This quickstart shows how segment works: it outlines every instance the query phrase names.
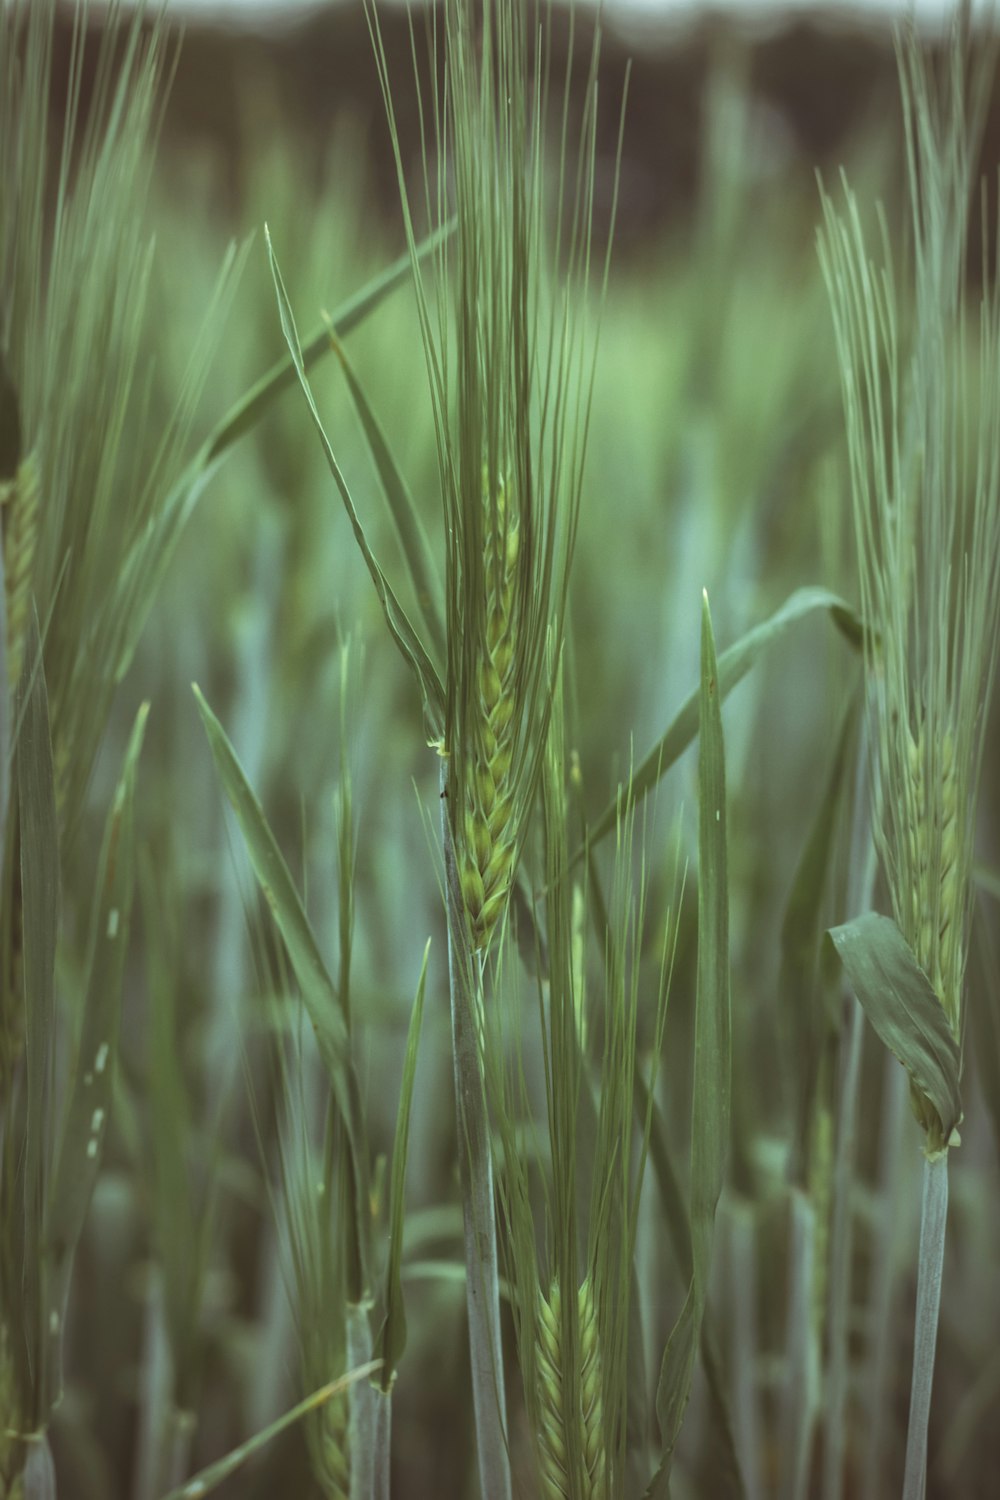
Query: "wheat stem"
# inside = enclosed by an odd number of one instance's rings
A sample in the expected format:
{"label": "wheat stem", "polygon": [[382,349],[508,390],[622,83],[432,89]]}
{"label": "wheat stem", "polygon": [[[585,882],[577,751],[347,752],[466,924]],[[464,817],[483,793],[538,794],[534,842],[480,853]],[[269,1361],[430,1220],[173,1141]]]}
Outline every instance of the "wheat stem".
{"label": "wheat stem", "polygon": [[948,1201],[948,1153],[947,1148],[934,1156],[925,1155],[923,1187],[911,1393],[903,1492],[903,1500],[924,1500],[927,1463],[927,1440],[941,1291]]}
{"label": "wheat stem", "polygon": [[451,1021],[459,1164],[462,1194],[472,1382],[482,1500],[510,1500],[511,1490],[500,1323],[498,1267],[492,1157],[480,1051],[478,1012],[482,1002],[482,970],[470,941],[447,805],[447,760],[441,759],[442,823],[446,889]]}

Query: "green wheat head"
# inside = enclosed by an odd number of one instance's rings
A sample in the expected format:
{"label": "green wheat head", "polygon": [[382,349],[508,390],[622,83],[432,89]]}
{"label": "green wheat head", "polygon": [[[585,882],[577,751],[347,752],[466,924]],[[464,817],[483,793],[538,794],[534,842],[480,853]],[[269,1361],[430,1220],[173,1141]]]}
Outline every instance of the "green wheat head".
{"label": "green wheat head", "polygon": [[[433,293],[415,257],[415,279],[435,428],[446,537],[446,652],[444,736],[439,748],[448,761],[448,804],[471,940],[483,955],[503,918],[539,776],[551,690],[550,641],[562,640],[568,576],[576,532],[593,373],[594,342],[586,304],[593,185],[596,55],[591,60],[577,162],[566,160],[567,121],[551,183],[545,169],[549,117],[548,66],[539,37],[547,7],[491,0],[475,10],[460,0],[446,0],[444,82],[426,103],[434,156],[425,142],[425,211],[432,222],[454,217],[455,229],[440,245]],[[412,254],[415,242],[384,54],[378,57],[393,132]],[[545,215],[551,192],[559,194],[553,234]]]}
{"label": "green wheat head", "polygon": [[[844,398],[863,609],[868,626],[866,665],[875,767],[875,836],[897,923],[938,996],[953,1033],[960,1040],[971,903],[975,810],[989,692],[996,666],[1000,615],[1000,306],[996,280],[986,280],[975,334],[967,312],[964,272],[972,170],[992,78],[995,48],[962,37],[951,47],[946,77],[936,82],[912,32],[899,46],[915,253],[912,301],[898,294],[886,252],[884,268],[869,260],[856,199],[848,188],[842,217],[825,198],[821,258],[833,308]],[[933,1151],[944,1144],[933,1107],[913,1088],[913,1103]],[[978,389],[968,377],[974,337],[978,338]]]}
{"label": "green wheat head", "polygon": [[576,1300],[576,1338],[578,1375],[575,1381],[568,1378],[563,1306],[558,1281],[553,1282],[547,1299],[539,1289],[537,1321],[537,1396],[540,1414],[537,1437],[540,1473],[545,1500],[570,1500],[572,1461],[570,1457],[574,1444],[579,1454],[579,1500],[599,1500],[607,1494],[607,1474],[602,1391],[602,1371],[596,1305],[592,1283],[589,1277],[579,1287]]}
{"label": "green wheat head", "polygon": [[515,830],[511,827],[513,798],[511,771],[514,760],[517,710],[515,660],[515,596],[519,533],[516,516],[509,518],[502,479],[494,503],[490,503],[489,476],[483,473],[486,610],[485,628],[479,672],[479,721],[469,725],[472,740],[464,770],[466,804],[462,854],[461,887],[476,949],[485,950],[507,903],[516,857]]}

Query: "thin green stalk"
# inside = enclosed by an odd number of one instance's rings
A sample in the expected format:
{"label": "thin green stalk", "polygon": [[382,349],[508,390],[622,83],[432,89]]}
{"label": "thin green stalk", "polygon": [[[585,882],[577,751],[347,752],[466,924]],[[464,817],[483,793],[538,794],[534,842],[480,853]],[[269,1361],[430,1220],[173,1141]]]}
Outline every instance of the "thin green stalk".
{"label": "thin green stalk", "polygon": [[23,1500],[56,1500],[57,1493],[55,1467],[47,1436],[42,1434],[31,1445],[22,1479]]}
{"label": "thin green stalk", "polygon": [[169,1341],[165,1323],[163,1281],[162,1273],[153,1273],[145,1301],[140,1362],[137,1440],[131,1493],[134,1500],[150,1500],[164,1488],[160,1482],[165,1469],[161,1447],[162,1436],[165,1430],[171,1380],[171,1365]]}
{"label": "thin green stalk", "polygon": [[190,1463],[197,1418],[195,1413],[180,1408],[172,1404],[169,1413],[164,1447],[166,1462],[167,1484],[172,1488],[182,1484],[190,1471]]}
{"label": "thin green stalk", "polygon": [[786,1466],[782,1490],[783,1500],[807,1500],[811,1441],[817,1405],[818,1355],[812,1307],[815,1270],[815,1211],[806,1193],[794,1189],[790,1202],[790,1234],[787,1321],[787,1375],[784,1400],[782,1444]]}
{"label": "thin green stalk", "polygon": [[392,1394],[374,1386],[372,1392],[375,1410],[375,1428],[372,1471],[373,1479],[372,1494],[375,1500],[390,1500],[391,1459],[391,1432]]}
{"label": "thin green stalk", "polygon": [[441,762],[442,823],[447,909],[450,1000],[460,1175],[463,1205],[467,1297],[474,1406],[482,1500],[512,1500],[500,1327],[499,1289],[493,1171],[488,1118],[479,1048],[479,1012],[482,1004],[482,968],[471,947],[447,806],[448,779],[445,761]]}
{"label": "thin green stalk", "polygon": [[[348,1449],[350,1456],[350,1500],[375,1500],[375,1450],[376,1424],[375,1391],[370,1381],[357,1381],[351,1388]],[[346,1317],[348,1368],[356,1368],[372,1360],[372,1342],[367,1307],[363,1305],[348,1305]]]}
{"label": "thin green stalk", "polygon": [[[851,1267],[853,1238],[852,1193],[862,1049],[864,1033],[864,1010],[851,994],[849,1030],[843,1058],[832,1191],[828,1319],[829,1350],[825,1398],[827,1414],[822,1489],[824,1500],[840,1500],[842,1492],[845,1413],[848,1378],[848,1335],[851,1307]],[[854,913],[870,909],[874,889],[875,851],[871,836],[871,816],[866,784],[868,761],[868,733],[863,726],[859,740],[849,874],[848,907]]]}
{"label": "thin green stalk", "polygon": [[753,1204],[737,1200],[730,1211],[728,1255],[731,1289],[733,1397],[733,1423],[737,1452],[744,1479],[747,1500],[760,1500],[761,1450],[760,1404],[756,1378],[759,1337],[757,1322],[757,1248]]}
{"label": "thin green stalk", "polygon": [[927,1440],[940,1302],[948,1201],[948,1154],[947,1150],[933,1156],[925,1156],[924,1167],[912,1378],[903,1493],[903,1500],[924,1500],[927,1465]]}
{"label": "thin green stalk", "polygon": [[900,1205],[902,1178],[899,1168],[904,1122],[907,1117],[907,1076],[889,1051],[885,1054],[878,1188],[878,1224],[873,1237],[869,1329],[868,1369],[865,1382],[865,1407],[867,1415],[867,1436],[862,1493],[864,1500],[878,1500],[882,1490],[881,1460],[887,1415],[893,1305],[894,1259],[893,1254],[894,1232]]}
{"label": "thin green stalk", "polygon": [[823,1500],[840,1500],[842,1493],[845,1413],[848,1378],[848,1335],[851,1295],[851,1266],[853,1239],[852,1197],[861,1056],[864,1032],[864,1013],[856,1001],[851,1004],[848,1038],[844,1058],[838,1113],[839,1124],[833,1178],[830,1250],[830,1289],[828,1309],[829,1349],[825,1397],[827,1415],[824,1451]]}

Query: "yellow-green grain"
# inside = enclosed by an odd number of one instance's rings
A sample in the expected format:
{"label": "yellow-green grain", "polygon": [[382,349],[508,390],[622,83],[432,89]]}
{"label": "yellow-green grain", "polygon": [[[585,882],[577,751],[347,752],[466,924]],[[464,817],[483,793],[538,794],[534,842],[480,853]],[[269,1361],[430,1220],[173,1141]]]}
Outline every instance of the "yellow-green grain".
{"label": "yellow-green grain", "polygon": [[508,507],[505,485],[501,482],[494,497],[490,497],[488,477],[484,476],[484,542],[485,624],[478,675],[477,723],[472,724],[466,764],[461,886],[475,948],[484,952],[505,910],[512,883],[516,857],[516,831],[514,827],[512,772],[518,719],[515,685],[516,667],[516,624],[515,595],[520,544],[518,520],[514,507]]}
{"label": "yellow-green grain", "polygon": [[607,1468],[604,1432],[602,1374],[596,1308],[592,1282],[588,1276],[577,1290],[578,1381],[567,1381],[559,1281],[553,1281],[547,1300],[539,1290],[536,1326],[536,1360],[538,1412],[537,1443],[542,1490],[545,1500],[570,1500],[573,1449],[579,1448],[578,1467],[581,1500],[599,1500],[606,1495]]}

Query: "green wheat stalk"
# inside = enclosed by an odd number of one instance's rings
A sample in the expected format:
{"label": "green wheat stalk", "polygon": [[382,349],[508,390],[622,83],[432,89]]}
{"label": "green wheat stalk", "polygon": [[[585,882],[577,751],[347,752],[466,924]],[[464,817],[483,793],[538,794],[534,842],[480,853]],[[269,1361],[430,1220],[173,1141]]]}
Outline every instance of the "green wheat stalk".
{"label": "green wheat stalk", "polygon": [[569,569],[576,533],[593,374],[593,350],[575,286],[589,274],[594,151],[595,50],[576,165],[567,161],[565,101],[555,186],[556,233],[547,232],[545,217],[550,198],[545,168],[549,62],[539,38],[546,8],[489,0],[476,15],[460,0],[445,0],[443,83],[433,58],[431,95],[426,107],[424,206],[432,223],[454,216],[455,229],[436,254],[436,304],[421,272],[385,54],[373,11],[373,35],[394,147],[415,285],[435,430],[446,539],[445,596],[446,655],[440,757],[454,1058],[465,1225],[467,1287],[481,1484],[486,1500],[510,1495],[491,1153],[480,1056],[486,958],[502,927],[536,792],[545,748],[553,669],[563,632]]}
{"label": "green wheat stalk", "polygon": [[[1000,624],[1000,302],[996,276],[988,274],[978,315],[979,391],[970,384],[965,271],[971,178],[993,75],[996,46],[971,38],[969,8],[964,5],[954,27],[943,80],[935,81],[911,30],[899,44],[914,262],[912,311],[899,295],[888,262],[878,269],[868,257],[857,200],[847,188],[844,218],[825,197],[821,257],[833,311],[844,399],[863,611],[867,624],[865,659],[875,787],[875,839],[896,925],[932,990],[956,1049],[961,1043],[971,905],[975,816],[989,692],[996,670]],[[904,1492],[908,1500],[922,1496],[947,1203],[947,1152],[958,1140],[913,1065],[910,1069],[912,1107],[924,1133],[926,1158],[917,1301],[916,1342]]]}

